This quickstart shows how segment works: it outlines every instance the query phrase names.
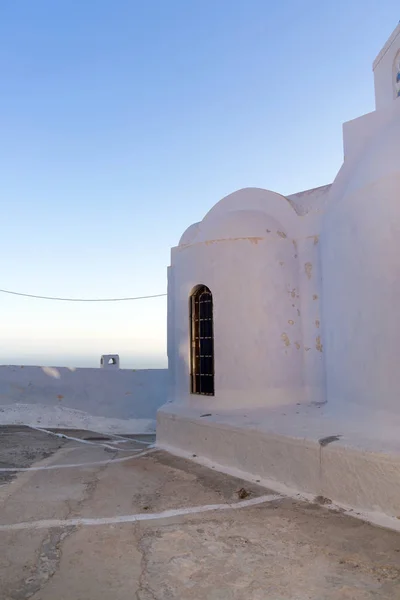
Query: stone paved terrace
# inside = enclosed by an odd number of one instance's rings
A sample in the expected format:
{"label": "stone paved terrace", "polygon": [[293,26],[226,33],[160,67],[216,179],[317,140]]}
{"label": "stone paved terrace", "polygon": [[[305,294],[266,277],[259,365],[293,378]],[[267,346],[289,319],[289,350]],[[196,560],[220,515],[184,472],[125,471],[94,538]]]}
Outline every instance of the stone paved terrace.
{"label": "stone paved terrace", "polygon": [[78,441],[19,426],[0,428],[0,600],[193,600],[395,600],[400,597],[400,534],[373,526],[330,509],[320,503],[306,503],[277,495],[273,492],[151,448],[151,437],[122,439],[86,431],[62,431]]}

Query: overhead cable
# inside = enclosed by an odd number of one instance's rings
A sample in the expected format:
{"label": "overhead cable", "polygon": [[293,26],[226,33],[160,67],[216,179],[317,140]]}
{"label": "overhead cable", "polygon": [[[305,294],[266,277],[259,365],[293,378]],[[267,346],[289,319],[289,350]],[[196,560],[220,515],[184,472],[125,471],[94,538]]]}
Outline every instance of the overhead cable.
{"label": "overhead cable", "polygon": [[133,297],[109,298],[69,298],[46,296],[30,294],[18,292],[2,289],[0,289],[0,293],[8,294],[18,296],[37,299],[58,301],[75,302],[112,302],[131,301],[147,299],[163,297],[167,296],[167,293]]}

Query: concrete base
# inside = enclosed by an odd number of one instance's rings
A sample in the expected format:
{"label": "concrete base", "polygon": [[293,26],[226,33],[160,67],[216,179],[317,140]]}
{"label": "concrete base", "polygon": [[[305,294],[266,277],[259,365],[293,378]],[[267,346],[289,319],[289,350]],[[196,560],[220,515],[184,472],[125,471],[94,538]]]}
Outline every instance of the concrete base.
{"label": "concrete base", "polygon": [[385,516],[398,518],[400,514],[400,451],[399,428],[396,423],[391,429],[379,427],[379,414],[373,421],[369,414],[362,419],[358,410],[357,421],[351,418],[351,410],[347,411],[346,419],[330,414],[325,407],[289,407],[277,409],[211,414],[168,403],[158,411],[157,426],[157,446],[175,454],[182,455],[207,464],[220,471],[238,475],[248,480],[259,482],[277,491],[292,495],[301,494],[311,498],[318,496],[346,508],[364,512],[367,519],[385,524]]}

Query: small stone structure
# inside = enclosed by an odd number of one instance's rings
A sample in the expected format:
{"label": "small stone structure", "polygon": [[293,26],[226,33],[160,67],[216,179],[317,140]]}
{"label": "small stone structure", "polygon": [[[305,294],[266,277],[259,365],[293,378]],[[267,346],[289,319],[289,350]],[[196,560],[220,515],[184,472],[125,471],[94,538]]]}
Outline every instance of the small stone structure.
{"label": "small stone structure", "polygon": [[257,477],[291,489],[329,497],[343,504],[399,515],[400,481],[400,370],[398,366],[400,331],[399,304],[400,292],[400,23],[374,62],[376,111],[344,124],[344,163],[332,184],[285,197],[273,191],[251,188],[239,190],[219,201],[199,222],[188,228],[172,252],[168,276],[168,353],[171,403],[158,412],[157,443],[173,451],[210,460],[220,468],[240,471],[242,476]]}
{"label": "small stone structure", "polygon": [[120,359],[118,354],[113,354],[109,355],[102,355],[101,358],[100,363],[100,367],[103,369],[119,369],[120,367]]}

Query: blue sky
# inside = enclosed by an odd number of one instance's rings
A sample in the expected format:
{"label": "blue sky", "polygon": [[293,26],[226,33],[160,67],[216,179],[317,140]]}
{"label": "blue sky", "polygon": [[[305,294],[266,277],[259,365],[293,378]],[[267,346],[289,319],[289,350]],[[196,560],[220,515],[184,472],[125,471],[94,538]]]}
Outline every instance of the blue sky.
{"label": "blue sky", "polygon": [[[314,0],[245,0],[16,0],[0,3],[0,192],[2,211],[0,245],[0,287],[29,293],[74,297],[112,297],[164,293],[170,246],[175,245],[184,229],[205,214],[220,198],[241,187],[258,186],[288,194],[332,182],[342,162],[341,123],[375,109],[371,63],[400,19],[398,0],[336,0],[333,4]],[[97,365],[101,353],[120,353],[123,367],[166,366],[166,300],[162,299],[100,305],[47,302],[0,295],[1,331],[0,363]]]}

